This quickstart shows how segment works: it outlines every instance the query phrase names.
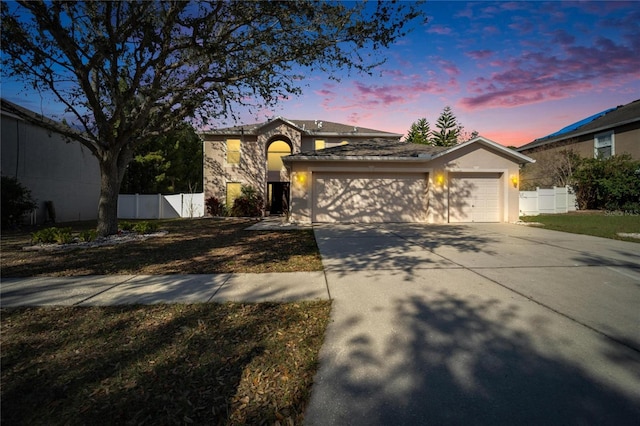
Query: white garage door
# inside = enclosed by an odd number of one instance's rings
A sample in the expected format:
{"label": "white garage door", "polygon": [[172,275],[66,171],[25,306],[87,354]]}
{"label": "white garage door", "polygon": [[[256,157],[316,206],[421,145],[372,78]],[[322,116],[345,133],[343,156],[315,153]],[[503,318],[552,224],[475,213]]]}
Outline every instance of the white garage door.
{"label": "white garage door", "polygon": [[449,185],[449,222],[500,222],[500,173],[470,173],[464,174],[462,173],[450,174]]}
{"label": "white garage door", "polygon": [[312,221],[319,222],[370,223],[375,222],[426,222],[427,205],[426,201],[427,181],[427,175],[422,173],[401,174],[395,173],[378,173],[374,174],[352,173],[330,173],[313,173],[313,200]]}

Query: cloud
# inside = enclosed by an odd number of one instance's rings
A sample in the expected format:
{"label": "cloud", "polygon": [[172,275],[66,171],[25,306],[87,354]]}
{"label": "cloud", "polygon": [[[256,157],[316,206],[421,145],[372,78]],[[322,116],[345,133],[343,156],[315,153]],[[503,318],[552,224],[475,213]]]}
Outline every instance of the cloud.
{"label": "cloud", "polygon": [[494,51],[486,49],[482,49],[484,50],[477,50],[466,52],[465,55],[471,58],[476,60],[485,59],[494,55]]}
{"label": "cloud", "polygon": [[448,35],[452,33],[452,29],[448,27],[441,25],[434,25],[427,28],[426,32],[441,35]]}
{"label": "cloud", "polygon": [[499,63],[504,69],[486,76],[480,76],[468,82],[467,91],[473,95],[462,99],[461,104],[464,108],[471,109],[491,107],[511,107],[574,96],[576,93],[614,87],[620,84],[640,78],[640,57],[636,54],[639,42],[629,45],[621,44],[604,37],[598,37],[591,46],[582,46],[569,44],[573,37],[561,31],[555,31],[552,36],[559,44],[562,40],[560,52],[554,55],[544,51],[533,51],[525,52],[519,57]]}

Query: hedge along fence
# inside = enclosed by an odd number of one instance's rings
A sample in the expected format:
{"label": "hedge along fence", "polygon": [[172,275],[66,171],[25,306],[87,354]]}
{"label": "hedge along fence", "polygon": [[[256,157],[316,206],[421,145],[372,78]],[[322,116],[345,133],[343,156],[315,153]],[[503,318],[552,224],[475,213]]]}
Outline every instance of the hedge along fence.
{"label": "hedge along fence", "polygon": [[166,195],[158,194],[120,194],[118,200],[118,219],[156,219],[204,217],[205,212],[204,201],[204,193],[192,193],[186,194],[181,194]]}
{"label": "hedge along fence", "polygon": [[576,196],[568,185],[565,187],[555,187],[548,189],[537,188],[536,191],[520,191],[520,198],[519,205],[520,215],[535,215],[549,213],[565,213],[577,210]]}

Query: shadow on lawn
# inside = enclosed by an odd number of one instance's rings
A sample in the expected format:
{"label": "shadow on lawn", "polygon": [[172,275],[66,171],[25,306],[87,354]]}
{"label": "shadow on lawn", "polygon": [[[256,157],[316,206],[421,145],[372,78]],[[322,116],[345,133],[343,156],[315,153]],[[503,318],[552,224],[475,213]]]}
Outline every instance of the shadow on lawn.
{"label": "shadow on lawn", "polygon": [[[289,338],[302,347],[307,344],[319,346],[325,326],[313,329],[314,333],[301,326],[307,319],[303,310],[291,312],[286,305],[261,304],[257,305],[183,305],[144,307],[75,308],[66,310],[63,317],[53,309],[7,310],[3,312],[2,401],[2,424],[238,424],[256,423],[263,420],[274,422],[278,416],[295,416],[303,411],[315,369],[307,353],[303,355],[291,350]],[[20,315],[31,315],[31,320],[18,322]],[[308,308],[318,314],[317,308]]]}
{"label": "shadow on lawn", "polygon": [[[638,354],[603,337],[585,343],[561,328],[554,318],[533,316],[524,311],[522,304],[506,303],[482,295],[462,297],[449,290],[435,290],[423,287],[413,295],[390,303],[389,308],[361,309],[362,314],[335,315],[329,331],[346,351],[340,352],[325,350],[321,353],[321,365],[331,367],[320,371],[319,380],[314,386],[314,396],[306,418],[309,424],[347,424],[360,425],[383,424],[405,425],[422,424],[607,424],[626,425],[637,424],[640,414]],[[360,323],[393,323],[393,332],[381,335],[378,330],[364,331]],[[314,411],[322,406],[333,408],[328,411]],[[605,364],[610,370],[601,370]]]}
{"label": "shadow on lawn", "polygon": [[4,237],[2,277],[17,277],[47,275],[151,274],[170,274],[183,273],[204,274],[234,272],[279,272],[313,270],[322,270],[313,234],[310,230],[278,232],[261,232],[244,230],[253,222],[248,220],[219,221],[212,219],[166,221],[159,226],[169,230],[168,236],[120,245],[78,250],[50,252],[21,252],[21,246],[28,244],[28,236],[9,245]]}

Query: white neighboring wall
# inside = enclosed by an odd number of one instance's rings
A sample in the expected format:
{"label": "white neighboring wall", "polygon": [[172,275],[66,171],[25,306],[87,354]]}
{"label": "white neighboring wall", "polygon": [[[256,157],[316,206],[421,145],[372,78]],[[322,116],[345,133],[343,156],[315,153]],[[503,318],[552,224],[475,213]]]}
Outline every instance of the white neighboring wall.
{"label": "white neighboring wall", "polygon": [[204,199],[204,193],[183,193],[181,194],[166,195],[158,194],[120,194],[118,201],[118,219],[145,219],[190,218],[203,217],[205,212]]}
{"label": "white neighboring wall", "polygon": [[36,224],[43,224],[46,218],[45,201],[52,201],[56,215],[56,222],[64,222],[97,219],[98,205],[100,190],[100,175],[98,161],[85,147],[76,141],[69,142],[59,134],[47,130],[2,110],[1,133],[1,174],[5,176],[16,177],[20,183],[31,191],[31,195],[37,201]]}

